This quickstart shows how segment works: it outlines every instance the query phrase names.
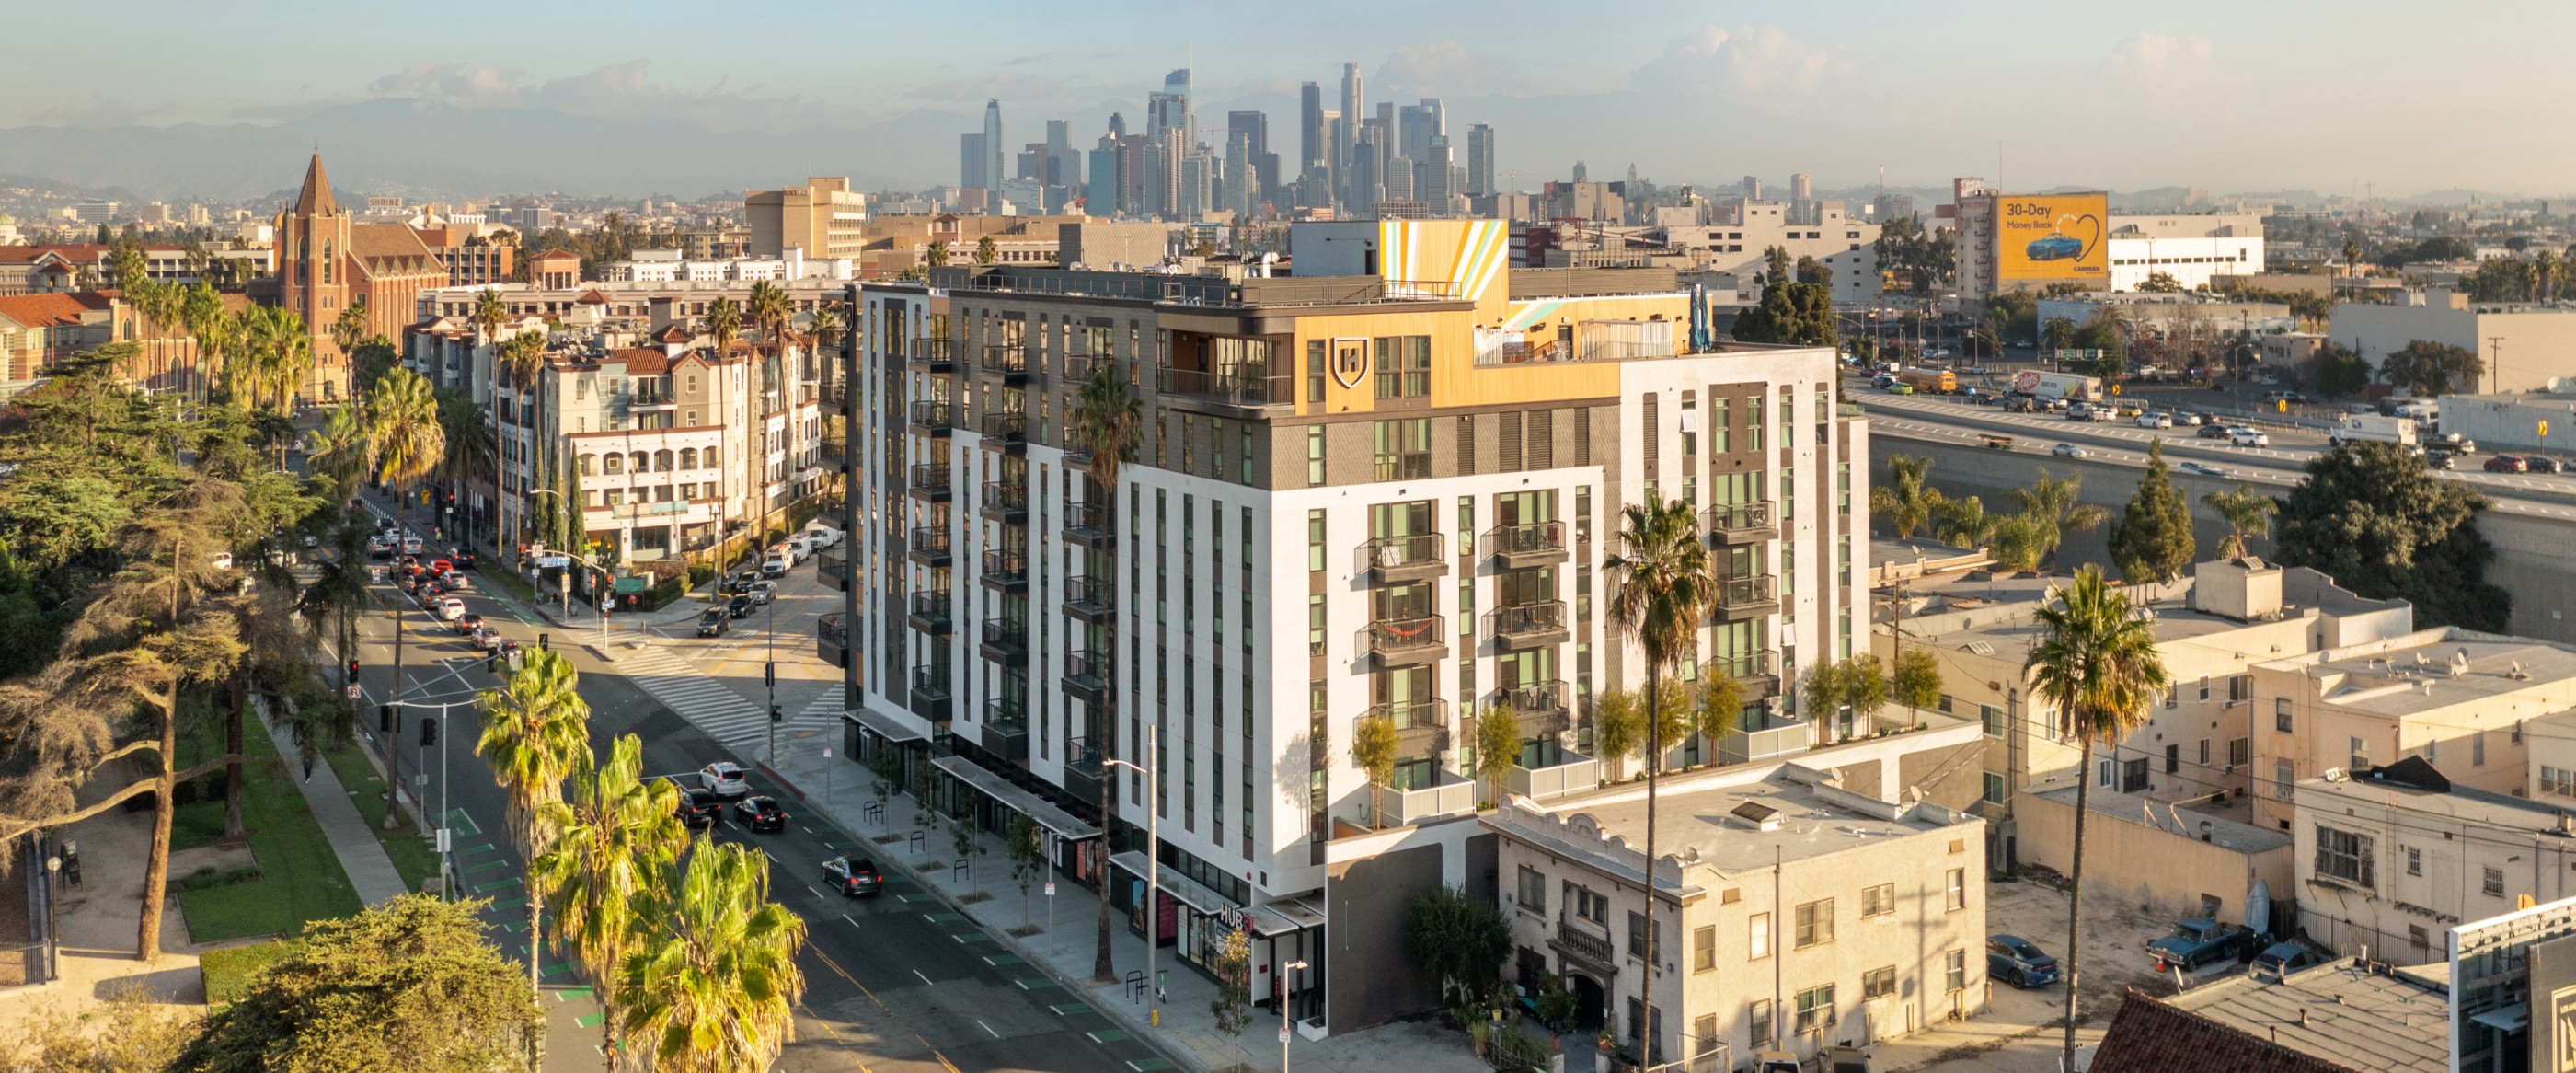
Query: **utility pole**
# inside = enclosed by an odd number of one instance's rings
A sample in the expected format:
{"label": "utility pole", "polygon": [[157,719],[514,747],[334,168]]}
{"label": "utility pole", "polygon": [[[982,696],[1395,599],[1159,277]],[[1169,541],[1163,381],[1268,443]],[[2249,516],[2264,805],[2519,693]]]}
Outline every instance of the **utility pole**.
{"label": "utility pole", "polygon": [[2490,345],[2492,356],[2489,361],[2490,369],[2494,377],[2495,390],[2498,394],[2503,392],[2501,373],[2501,336],[2489,336],[2488,341]]}

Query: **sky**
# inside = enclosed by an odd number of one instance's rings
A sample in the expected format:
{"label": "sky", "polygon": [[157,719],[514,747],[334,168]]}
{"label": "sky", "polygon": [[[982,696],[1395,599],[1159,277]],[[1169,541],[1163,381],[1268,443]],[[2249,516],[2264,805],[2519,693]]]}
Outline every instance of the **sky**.
{"label": "sky", "polygon": [[[2154,3],[1868,0],[1426,4],[1347,0],[1099,0],[907,4],[852,0],[394,5],[236,0],[212,4],[6,0],[11,37],[62,46],[14,49],[0,69],[0,174],[185,184],[185,169],[140,149],[199,128],[366,142],[370,116],[445,115],[436,137],[478,142],[477,130],[540,123],[634,145],[615,171],[562,170],[593,186],[714,183],[714,189],[659,188],[689,196],[793,178],[766,174],[716,181],[708,162],[672,159],[717,146],[745,161],[914,188],[957,180],[956,134],[976,128],[984,99],[1001,100],[1009,144],[1042,140],[1044,118],[1073,119],[1075,144],[1088,147],[1112,109],[1139,123],[1144,97],[1172,67],[1194,67],[1202,127],[1244,106],[1270,111],[1274,148],[1294,159],[1298,82],[1317,81],[1337,106],[1341,63],[1359,63],[1370,102],[1442,97],[1459,145],[1470,123],[1495,125],[1506,186],[1530,189],[1586,160],[1593,176],[1710,183],[1811,172],[1818,187],[1937,186],[1973,174],[2015,189],[2201,186],[2222,193],[2299,189],[2396,197],[2448,188],[2545,197],[2576,187],[2576,140],[2565,137],[2576,94],[2559,53],[2576,28],[2576,3],[2463,0],[2435,7],[2375,0],[2158,0]],[[359,172],[406,167],[392,147],[348,145]],[[281,186],[302,169],[292,158],[274,165]],[[520,145],[435,147],[453,156]]]}

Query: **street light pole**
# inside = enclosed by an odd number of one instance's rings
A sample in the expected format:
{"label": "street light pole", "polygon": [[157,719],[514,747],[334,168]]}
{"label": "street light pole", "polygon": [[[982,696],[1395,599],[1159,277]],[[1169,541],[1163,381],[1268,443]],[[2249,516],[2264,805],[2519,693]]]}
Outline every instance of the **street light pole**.
{"label": "street light pole", "polygon": [[1291,1033],[1289,1007],[1291,990],[1288,973],[1301,972],[1309,967],[1309,963],[1303,960],[1295,960],[1279,966],[1280,993],[1278,1000],[1281,1018],[1280,1040],[1282,1051],[1282,1073],[1288,1073],[1290,1058],[1290,1041]]}
{"label": "street light pole", "polygon": [[1156,973],[1157,950],[1159,945],[1159,797],[1155,792],[1158,788],[1159,753],[1156,742],[1157,724],[1149,720],[1144,725],[1145,767],[1120,759],[1103,759],[1104,766],[1125,767],[1140,773],[1147,783],[1148,846],[1145,855],[1145,877],[1148,888],[1144,910],[1148,945],[1146,956],[1146,983],[1153,1001],[1149,1009],[1149,1023],[1159,1029],[1159,1003],[1163,996]]}

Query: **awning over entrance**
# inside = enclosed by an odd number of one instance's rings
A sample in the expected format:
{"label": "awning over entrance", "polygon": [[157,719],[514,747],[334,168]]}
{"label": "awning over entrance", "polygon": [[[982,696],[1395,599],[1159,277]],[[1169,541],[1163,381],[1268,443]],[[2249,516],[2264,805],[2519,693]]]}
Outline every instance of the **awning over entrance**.
{"label": "awning over entrance", "polygon": [[[1160,890],[1205,915],[1214,915],[1239,912],[1241,908],[1223,896],[1167,866],[1157,866],[1157,880]],[[1144,877],[1146,861],[1142,852],[1132,850],[1112,855],[1112,863],[1138,877]]]}
{"label": "awning over entrance", "polygon": [[2525,1003],[2472,1015],[2470,1019],[2474,1022],[2504,1033],[2525,1032],[2529,1026],[2529,1005]]}
{"label": "awning over entrance", "polygon": [[1303,930],[1323,928],[1325,921],[1322,916],[1299,902],[1287,901],[1255,906],[1248,914],[1250,929],[1255,936],[1267,938]]}
{"label": "awning over entrance", "polygon": [[891,718],[862,707],[849,710],[844,713],[844,718],[856,722],[861,728],[877,735],[887,741],[899,743],[924,740],[924,735],[905,726]]}
{"label": "awning over entrance", "polygon": [[1101,833],[1098,827],[1083,822],[1060,808],[990,772],[962,757],[951,755],[932,758],[934,765],[1006,807],[1025,815],[1062,838],[1077,841],[1099,837]]}

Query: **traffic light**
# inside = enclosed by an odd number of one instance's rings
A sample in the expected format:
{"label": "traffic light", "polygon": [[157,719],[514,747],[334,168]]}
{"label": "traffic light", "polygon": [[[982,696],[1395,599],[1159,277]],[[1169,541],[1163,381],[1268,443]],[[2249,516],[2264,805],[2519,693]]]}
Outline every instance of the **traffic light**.
{"label": "traffic light", "polygon": [[380,733],[392,734],[396,727],[396,721],[395,706],[391,704],[384,704],[379,707],[380,717]]}
{"label": "traffic light", "polygon": [[421,723],[420,745],[424,748],[437,745],[437,718],[433,716],[424,716]]}
{"label": "traffic light", "polygon": [[359,661],[353,658],[347,662],[347,681],[353,682],[358,679],[360,672],[360,666]]}
{"label": "traffic light", "polygon": [[774,704],[769,706],[769,719],[772,724],[780,724],[784,722],[783,707],[779,705]]}

